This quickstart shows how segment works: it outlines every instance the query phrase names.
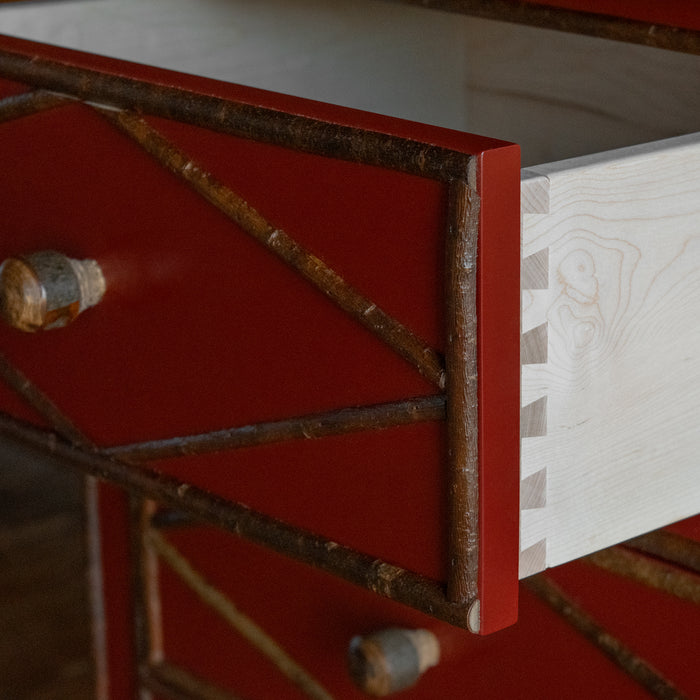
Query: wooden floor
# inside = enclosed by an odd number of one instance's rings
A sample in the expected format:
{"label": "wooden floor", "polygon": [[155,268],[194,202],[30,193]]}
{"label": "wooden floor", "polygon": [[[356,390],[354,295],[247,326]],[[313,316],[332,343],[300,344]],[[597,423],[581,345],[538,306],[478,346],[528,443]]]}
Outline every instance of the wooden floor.
{"label": "wooden floor", "polygon": [[0,445],[0,700],[86,700],[93,697],[89,620],[85,580],[86,560],[83,538],[82,480],[75,475],[37,464],[22,454]]}

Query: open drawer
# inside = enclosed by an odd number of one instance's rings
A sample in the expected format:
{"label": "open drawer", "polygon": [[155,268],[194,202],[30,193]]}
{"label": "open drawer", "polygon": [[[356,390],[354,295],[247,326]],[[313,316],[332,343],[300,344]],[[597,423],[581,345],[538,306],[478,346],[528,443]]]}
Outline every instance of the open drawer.
{"label": "open drawer", "polygon": [[[442,657],[411,696],[547,696],[547,665],[534,670],[530,648],[536,638],[552,653],[586,659],[565,683],[594,692],[603,676],[620,697],[636,697],[637,687],[526,594],[519,624],[486,641],[477,638],[513,625],[518,613],[518,580],[699,513],[700,499],[695,413],[700,405],[700,223],[700,138],[691,135],[540,166],[521,168],[519,147],[507,142],[5,37],[0,42],[0,144],[4,161],[2,206],[8,234],[0,243],[4,312],[14,324],[39,333],[2,329],[2,439],[37,459],[76,467],[107,482],[92,490],[93,563],[101,572],[96,605],[99,695],[130,698],[142,689],[159,697],[297,697],[357,696],[343,666],[350,638],[393,627],[422,631],[420,636],[357,639],[350,648],[355,681],[371,689],[377,666],[389,666],[387,686],[407,684]],[[680,639],[698,618],[695,563],[698,523],[690,519],[667,534],[592,556],[591,562],[652,582],[652,590],[621,582],[631,606],[656,607],[658,582],[672,574],[682,581],[658,614]],[[567,584],[590,578],[587,604],[690,692],[700,692],[698,673],[679,669],[662,642],[629,629],[630,617],[607,602],[608,577],[576,563],[553,574]],[[622,645],[606,652],[648,685],[667,683],[652,667],[629,660]],[[570,614],[572,607],[548,578],[530,582],[542,599]],[[600,641],[582,611],[573,625]],[[479,672],[463,670],[469,658],[482,659]]]}

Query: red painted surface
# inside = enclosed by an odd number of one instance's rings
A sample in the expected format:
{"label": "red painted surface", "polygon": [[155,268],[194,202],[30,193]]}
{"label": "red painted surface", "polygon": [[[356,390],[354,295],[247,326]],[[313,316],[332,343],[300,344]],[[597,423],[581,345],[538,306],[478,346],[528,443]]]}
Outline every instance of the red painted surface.
{"label": "red painted surface", "polygon": [[[40,249],[57,249],[76,258],[95,257],[103,267],[109,291],[100,305],[63,330],[30,337],[4,328],[0,335],[5,351],[97,444],[104,445],[204,431],[331,409],[436,393],[417,372],[343,313],[87,107],[76,104],[4,124],[0,132],[4,158],[11,166],[3,175],[3,217],[15,235],[0,242],[2,257]],[[427,179],[295,152],[149,117],[151,124],[379,305],[436,348],[443,349],[443,241],[447,206],[445,185]],[[444,429],[438,422],[325,440],[294,443],[158,464],[163,471],[343,543],[440,580],[446,580]],[[518,307],[518,149],[495,141],[139,67],[135,67],[8,39],[4,46],[163,83],[195,83],[201,91],[412,138],[471,153],[503,150],[504,159],[480,162],[484,258],[496,268],[499,251],[507,256],[510,273],[481,295],[482,305],[499,314],[497,296],[508,296],[509,329],[517,328]],[[511,624],[516,604],[517,531],[509,525],[517,515],[517,442],[506,440],[498,450],[512,453],[495,466],[508,470],[515,515],[493,519],[493,539],[502,549],[491,576],[480,579],[486,591],[504,592],[498,578],[509,574],[510,599],[492,594],[490,606],[508,606],[509,614],[486,625]],[[500,408],[506,399],[517,432],[518,371],[499,375],[503,359],[484,351],[482,400],[493,390]],[[105,513],[105,573],[108,580],[124,578],[123,519]],[[112,672],[129,657],[130,644],[116,608],[129,606],[109,588],[108,620]],[[495,321],[484,325],[482,342],[503,344]],[[502,195],[490,198],[484,188],[496,185],[505,177],[509,207]],[[507,238],[489,239],[489,226]],[[494,494],[481,500],[488,513]],[[16,85],[7,85],[5,95],[19,91]],[[512,561],[503,569],[506,549]]]}
{"label": "red painted surface", "polygon": [[489,634],[514,623],[517,618],[518,598],[519,509],[520,347],[520,249],[513,244],[514,234],[520,228],[520,150],[515,147],[485,151],[480,157],[479,188],[481,195],[481,228],[478,264],[478,331],[480,495],[480,546],[479,593],[481,604],[481,634]]}
{"label": "red painted surface", "polygon": [[551,6],[557,8],[576,10],[588,13],[594,13],[655,24],[694,30],[700,30],[700,3],[696,0],[665,0],[661,2],[657,0],[536,0],[532,4]]}
{"label": "red painted surface", "polygon": [[[437,634],[442,648],[441,665],[428,671],[418,685],[401,696],[413,700],[460,699],[468,695],[489,700],[512,698],[539,700],[605,697],[639,700],[650,696],[522,587],[518,624],[485,638],[443,624],[360,590],[334,578],[212,530],[171,533],[178,547],[203,570],[209,580],[222,587],[233,601],[284,646],[338,698],[353,700],[365,697],[350,684],[345,668],[345,654],[350,637],[392,626],[425,627]],[[700,676],[695,662],[700,608],[665,596],[576,562],[553,572],[571,596],[669,678],[689,697],[700,697]],[[284,683],[278,671],[210,613],[197,605],[192,595],[167,572],[162,572],[167,656],[249,698],[303,698],[302,694]]]}

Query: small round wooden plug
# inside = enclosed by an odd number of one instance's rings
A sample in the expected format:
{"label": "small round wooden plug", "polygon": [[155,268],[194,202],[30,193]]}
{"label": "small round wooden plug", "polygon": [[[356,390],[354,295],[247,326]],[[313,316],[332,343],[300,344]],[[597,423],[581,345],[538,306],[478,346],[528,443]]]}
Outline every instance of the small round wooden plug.
{"label": "small round wooden plug", "polygon": [[0,267],[0,314],[10,326],[28,332],[57,328],[67,325],[86,309],[97,304],[102,298],[106,288],[104,276],[97,262],[93,260],[75,260],[54,251],[43,251],[24,256],[5,260]]}
{"label": "small round wooden plug", "polygon": [[357,636],[351,640],[348,653],[348,659],[350,675],[356,685],[367,694],[377,697],[383,697],[413,686],[427,669],[437,665],[440,655],[440,644],[434,634],[424,629],[413,630],[390,628],[365,636]]}

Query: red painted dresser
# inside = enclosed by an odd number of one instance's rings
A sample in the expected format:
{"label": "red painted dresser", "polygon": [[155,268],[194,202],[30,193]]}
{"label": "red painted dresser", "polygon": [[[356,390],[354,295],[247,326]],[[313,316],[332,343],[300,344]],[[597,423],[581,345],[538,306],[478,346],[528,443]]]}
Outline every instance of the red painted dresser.
{"label": "red painted dresser", "polygon": [[[616,554],[633,558],[633,568],[662,567],[662,577],[680,576],[690,592],[678,597],[581,560],[519,583],[520,301],[520,162],[518,145],[4,37],[0,41],[1,207],[8,234],[0,240],[2,260],[55,250],[73,260],[96,260],[105,278],[105,297],[66,327],[29,334],[2,327],[1,434],[42,459],[82,470],[100,480],[89,484],[93,598],[99,697],[214,698],[365,697],[348,673],[348,644],[358,682],[371,687],[374,673],[394,674],[420,646],[396,652],[388,641],[371,659],[372,635],[384,629],[426,630],[439,652],[404,698],[682,697],[700,696],[697,519]],[[698,46],[698,3],[450,3],[421,4],[510,19],[553,25],[576,18],[585,33],[635,32],[654,23],[659,42],[678,40]],[[75,303],[55,309],[49,324],[75,312]]]}

